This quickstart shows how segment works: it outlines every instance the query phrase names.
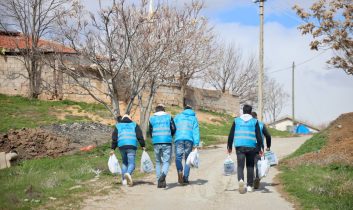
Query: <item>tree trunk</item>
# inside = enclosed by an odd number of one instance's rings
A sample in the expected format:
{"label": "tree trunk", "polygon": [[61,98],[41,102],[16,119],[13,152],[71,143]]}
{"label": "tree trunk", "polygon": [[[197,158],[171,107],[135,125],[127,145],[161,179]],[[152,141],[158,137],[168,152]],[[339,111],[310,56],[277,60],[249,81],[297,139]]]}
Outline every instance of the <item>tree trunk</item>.
{"label": "tree trunk", "polygon": [[140,126],[143,133],[144,138],[146,139],[147,135],[147,131],[148,127],[149,119],[152,108],[153,101],[154,99],[154,95],[155,95],[151,89],[151,91],[145,107],[143,104],[142,96],[140,94],[139,96],[140,114]]}
{"label": "tree trunk", "polygon": [[37,61],[33,61],[33,59],[30,63],[29,77],[30,88],[29,89],[30,92],[29,93],[30,98],[33,98],[38,99],[38,98],[40,94],[41,76],[41,70],[37,65]]}

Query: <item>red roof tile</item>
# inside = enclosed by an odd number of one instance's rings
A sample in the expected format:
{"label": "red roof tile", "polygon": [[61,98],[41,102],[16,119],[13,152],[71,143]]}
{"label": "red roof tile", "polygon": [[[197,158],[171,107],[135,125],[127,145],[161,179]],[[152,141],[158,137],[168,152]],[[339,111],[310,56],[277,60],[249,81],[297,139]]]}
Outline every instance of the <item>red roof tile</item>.
{"label": "red roof tile", "polygon": [[[21,35],[16,35],[0,34],[0,48],[4,48],[8,51],[13,51],[17,49],[26,49],[26,41],[25,36]],[[76,53],[76,51],[71,48],[65,46],[54,42],[41,39],[38,44],[42,51],[47,52],[51,52],[70,53]]]}

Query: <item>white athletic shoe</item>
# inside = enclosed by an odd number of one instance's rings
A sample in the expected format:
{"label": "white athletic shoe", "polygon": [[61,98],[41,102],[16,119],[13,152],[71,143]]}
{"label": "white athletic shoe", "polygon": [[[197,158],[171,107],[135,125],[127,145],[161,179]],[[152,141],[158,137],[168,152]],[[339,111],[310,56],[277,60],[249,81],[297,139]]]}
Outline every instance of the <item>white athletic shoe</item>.
{"label": "white athletic shoe", "polygon": [[125,173],[124,176],[125,180],[127,180],[127,184],[130,186],[134,185],[133,184],[133,182],[130,174],[129,173]]}
{"label": "white athletic shoe", "polygon": [[252,192],[253,190],[254,189],[250,186],[247,186],[247,192]]}
{"label": "white athletic shoe", "polygon": [[239,193],[242,194],[246,193],[244,182],[245,181],[241,180],[239,182]]}
{"label": "white athletic shoe", "polygon": [[127,185],[127,180],[125,179],[123,180],[122,181],[122,185],[125,186]]}

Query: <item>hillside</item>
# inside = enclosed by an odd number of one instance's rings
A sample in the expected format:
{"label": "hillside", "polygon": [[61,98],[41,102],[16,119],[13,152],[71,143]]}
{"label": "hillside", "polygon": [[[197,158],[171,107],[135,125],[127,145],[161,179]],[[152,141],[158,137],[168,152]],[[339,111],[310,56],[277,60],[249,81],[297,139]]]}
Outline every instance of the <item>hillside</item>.
{"label": "hillside", "polygon": [[316,134],[310,139],[305,142],[302,146],[284,161],[279,165],[281,170],[280,179],[286,192],[290,201],[295,201],[300,209],[353,209],[353,117],[353,113],[343,114],[330,124],[329,127],[320,133]]}
{"label": "hillside", "polygon": [[[294,154],[297,156],[289,161],[289,165],[313,164],[324,165],[328,165],[333,163],[350,165],[353,166],[353,113],[347,113],[343,114],[331,123],[328,128],[321,132],[316,138],[320,140],[316,140],[319,145],[323,145],[321,149],[321,147],[314,148],[313,150],[299,156],[300,153]],[[301,147],[304,148],[311,143],[310,140]]]}

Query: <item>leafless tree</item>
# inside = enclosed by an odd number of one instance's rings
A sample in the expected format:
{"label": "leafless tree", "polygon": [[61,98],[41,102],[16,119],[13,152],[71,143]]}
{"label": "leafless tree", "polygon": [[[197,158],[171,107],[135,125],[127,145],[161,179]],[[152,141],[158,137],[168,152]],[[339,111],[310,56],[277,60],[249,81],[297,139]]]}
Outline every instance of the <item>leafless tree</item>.
{"label": "leafless tree", "polygon": [[303,34],[311,34],[314,40],[310,44],[311,49],[316,50],[323,48],[332,49],[336,55],[326,62],[333,66],[344,70],[348,75],[353,75],[353,2],[350,0],[316,0],[311,7],[309,11],[306,11],[298,5],[296,5],[292,8],[297,12],[298,16],[306,23],[298,27]]}
{"label": "leafless tree", "polygon": [[[126,5],[124,0],[120,0],[117,4],[114,0],[111,6],[100,8],[97,14],[90,13],[88,18],[84,7],[77,2],[72,13],[68,16],[60,18],[58,22],[59,28],[58,39],[64,44],[68,44],[81,55],[72,62],[67,62],[67,57],[60,56],[58,59],[60,62],[60,68],[73,79],[78,86],[86,91],[90,96],[103,105],[111,112],[114,117],[120,115],[119,98],[119,89],[117,81],[120,76],[127,73],[129,69],[127,63],[133,37],[137,35],[138,28],[146,23],[146,17],[140,16],[139,9],[134,5]],[[94,85],[94,81],[102,81],[105,87],[101,88]],[[87,74],[87,69],[91,69],[92,74]],[[80,68],[86,68],[85,71],[80,71]],[[106,98],[110,99],[110,102],[105,100]]]}
{"label": "leafless tree", "polygon": [[234,42],[225,48],[219,47],[220,50],[221,48],[220,57],[217,62],[213,65],[207,70],[205,75],[204,80],[214,88],[220,90],[224,93],[230,91],[233,95],[237,95],[240,100],[240,104],[256,104],[257,96],[257,62],[255,56],[251,55],[247,58],[244,58],[242,50],[240,48],[236,48]]}
{"label": "leafless tree", "polygon": [[67,0],[0,0],[0,10],[2,18],[0,20],[0,28],[3,30],[7,30],[7,25],[10,24],[21,32],[24,40],[24,47],[21,42],[16,44],[22,58],[21,60],[23,63],[28,74],[29,75],[23,75],[29,79],[29,96],[32,98],[38,98],[41,92],[41,87],[42,81],[41,77],[42,65],[42,59],[43,51],[47,51],[49,49],[43,49],[44,46],[41,46],[40,41],[43,38],[47,37],[53,30],[54,24],[57,18],[66,14],[68,11],[66,6],[69,6],[71,1]]}
{"label": "leafless tree", "polygon": [[215,53],[214,55],[216,45],[214,43],[215,37],[213,33],[213,29],[209,26],[208,21],[205,17],[201,16],[200,12],[204,6],[200,1],[193,1],[179,12],[179,17],[176,26],[181,32],[177,38],[175,48],[178,55],[173,61],[175,64],[175,68],[177,73],[176,76],[179,82],[181,89],[181,101],[185,103],[185,98],[186,88],[190,80],[200,73],[204,71],[215,62],[216,58]]}
{"label": "leafless tree", "polygon": [[270,79],[266,81],[265,86],[264,109],[264,110],[270,121],[272,122],[276,121],[286,103],[289,96],[283,89],[284,88],[273,79]]}
{"label": "leafless tree", "polygon": [[233,42],[224,49],[219,46],[219,56],[217,60],[214,65],[210,66],[208,70],[205,73],[204,79],[214,88],[223,92],[223,93],[228,92],[235,77],[236,73],[240,71],[242,63],[242,55],[239,49],[235,48]]}

